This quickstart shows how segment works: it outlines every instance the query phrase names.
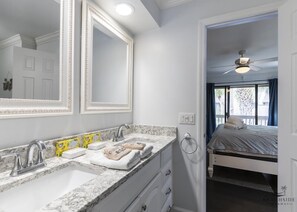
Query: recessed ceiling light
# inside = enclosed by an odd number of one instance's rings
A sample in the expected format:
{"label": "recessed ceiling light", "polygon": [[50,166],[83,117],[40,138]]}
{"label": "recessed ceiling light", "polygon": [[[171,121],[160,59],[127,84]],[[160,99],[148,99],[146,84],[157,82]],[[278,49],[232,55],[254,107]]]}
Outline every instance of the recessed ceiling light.
{"label": "recessed ceiling light", "polygon": [[116,12],[120,15],[124,16],[128,16],[132,14],[134,11],[134,7],[131,5],[127,3],[120,3],[116,5]]}

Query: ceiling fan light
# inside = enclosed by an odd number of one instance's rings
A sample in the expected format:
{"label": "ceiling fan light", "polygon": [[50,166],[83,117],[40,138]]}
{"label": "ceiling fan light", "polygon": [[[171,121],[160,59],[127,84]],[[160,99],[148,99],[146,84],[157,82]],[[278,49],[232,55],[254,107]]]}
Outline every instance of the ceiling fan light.
{"label": "ceiling fan light", "polygon": [[248,66],[239,66],[234,70],[238,73],[243,74],[248,72],[249,70],[250,72],[250,67]]}

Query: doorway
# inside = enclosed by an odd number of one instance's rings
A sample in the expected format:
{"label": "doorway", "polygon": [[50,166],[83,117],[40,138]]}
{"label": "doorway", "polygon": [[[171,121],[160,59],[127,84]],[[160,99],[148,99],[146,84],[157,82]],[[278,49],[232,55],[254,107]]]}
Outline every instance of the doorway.
{"label": "doorway", "polygon": [[[198,126],[200,126],[198,130],[198,134],[200,138],[201,143],[201,147],[206,150],[205,134],[206,130],[206,95],[207,69],[207,40],[208,30],[211,29],[234,26],[236,25],[250,23],[256,21],[265,19],[268,16],[277,14],[279,4],[274,4],[272,5],[268,5],[250,10],[245,10],[208,19],[204,20],[199,23],[199,46],[198,51],[199,58],[198,60],[199,70],[204,70],[198,72],[198,82],[202,83],[198,86],[198,114],[200,115],[201,119]],[[203,203],[200,205],[201,211],[206,211],[206,199],[205,195],[206,191],[206,181],[207,171],[206,156],[204,162],[200,170],[199,168],[200,174],[203,172],[203,176],[202,180],[205,186],[203,190],[199,191],[198,198],[201,198],[197,201]],[[224,81],[226,82],[221,82],[220,86],[224,86],[224,83],[228,83],[230,81]]]}

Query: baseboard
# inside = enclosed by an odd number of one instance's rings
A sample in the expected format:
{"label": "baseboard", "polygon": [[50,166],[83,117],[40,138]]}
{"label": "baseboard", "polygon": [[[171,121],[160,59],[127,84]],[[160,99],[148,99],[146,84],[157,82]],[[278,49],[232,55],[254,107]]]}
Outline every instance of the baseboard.
{"label": "baseboard", "polygon": [[174,212],[195,212],[191,210],[190,210],[175,206],[173,206],[171,211]]}

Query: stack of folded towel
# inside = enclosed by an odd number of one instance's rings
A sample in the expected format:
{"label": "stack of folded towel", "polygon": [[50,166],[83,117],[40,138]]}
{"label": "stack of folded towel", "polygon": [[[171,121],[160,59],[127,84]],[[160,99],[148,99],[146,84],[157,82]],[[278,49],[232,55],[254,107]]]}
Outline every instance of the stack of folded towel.
{"label": "stack of folded towel", "polygon": [[117,147],[107,147],[101,151],[100,151],[89,161],[93,164],[103,166],[109,168],[123,170],[128,170],[135,166],[140,160],[140,152],[137,150],[128,150],[120,146],[115,146]]}
{"label": "stack of folded towel", "polygon": [[243,120],[241,118],[234,116],[230,116],[227,121],[224,125],[224,128],[233,129],[237,129],[237,130],[246,128],[246,124],[244,124]]}
{"label": "stack of folded towel", "polygon": [[126,143],[122,145],[124,147],[128,149],[140,150],[140,155],[141,159],[142,159],[150,155],[152,151],[153,147],[152,145],[148,145],[141,143]]}
{"label": "stack of folded towel", "polygon": [[114,146],[116,147],[111,147],[105,148],[103,152],[104,152],[105,157],[111,160],[119,160],[123,157],[131,152],[131,150],[129,149],[127,149],[121,146]]}
{"label": "stack of folded towel", "polygon": [[116,146],[106,147],[90,160],[91,163],[97,165],[103,166],[108,168],[124,170],[128,170],[135,166],[140,160],[141,159],[146,157],[151,154],[153,147],[152,145],[148,145],[141,143],[127,143],[122,145]]}

